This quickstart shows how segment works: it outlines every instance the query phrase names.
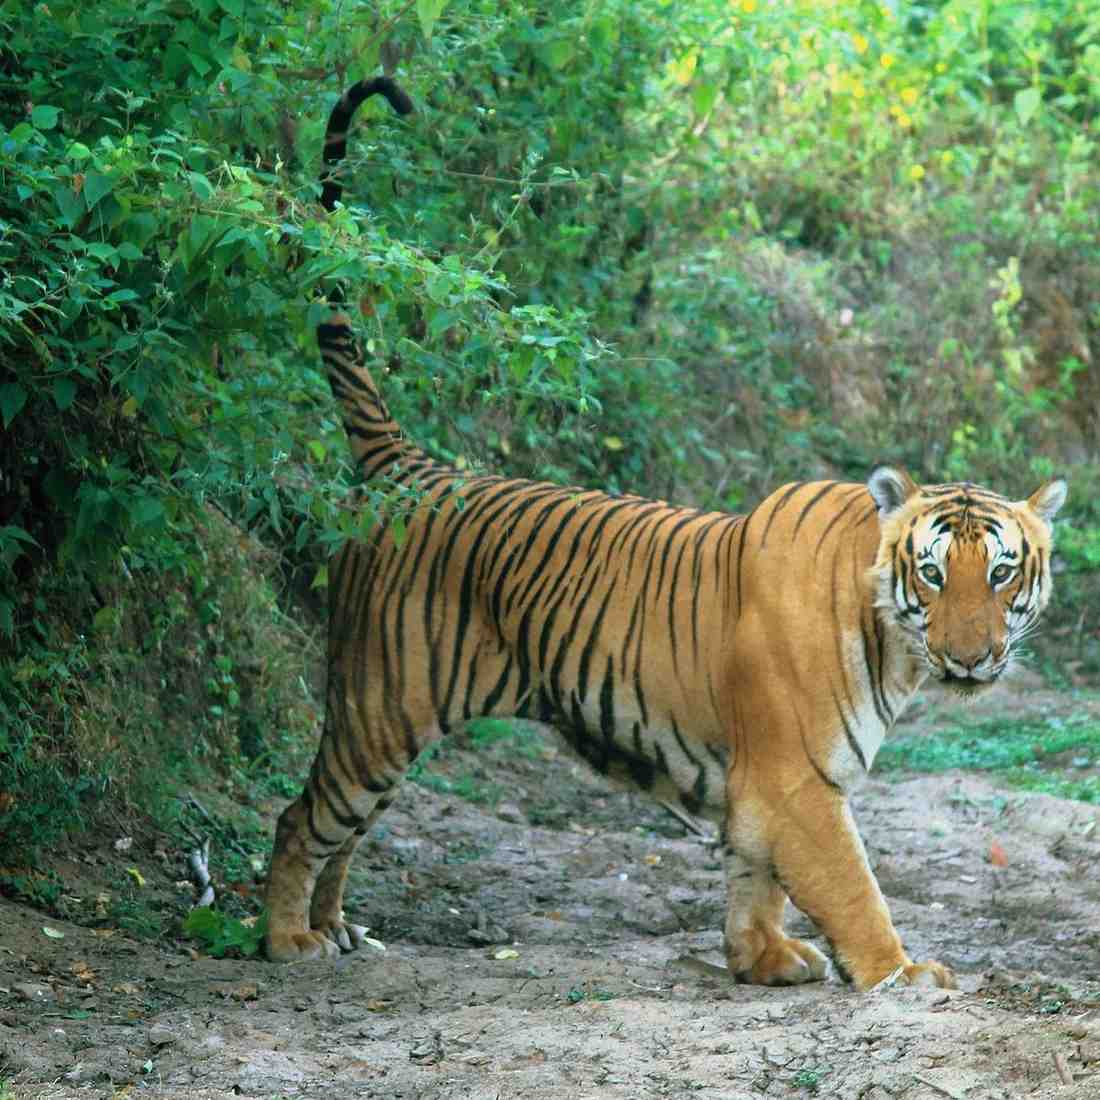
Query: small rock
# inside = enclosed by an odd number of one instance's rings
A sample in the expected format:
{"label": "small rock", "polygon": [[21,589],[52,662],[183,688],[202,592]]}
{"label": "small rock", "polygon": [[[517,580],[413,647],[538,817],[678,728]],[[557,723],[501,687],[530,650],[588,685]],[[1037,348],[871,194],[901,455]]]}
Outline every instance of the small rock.
{"label": "small rock", "polygon": [[512,802],[501,802],[497,808],[496,812],[498,817],[502,820],[517,823],[523,823],[525,820],[524,814],[519,806]]}
{"label": "small rock", "polygon": [[49,986],[31,983],[23,983],[13,986],[13,991],[17,996],[26,1001],[43,1004],[53,1002],[56,998],[54,992]]}
{"label": "small rock", "polygon": [[176,1036],[173,1030],[162,1025],[154,1025],[149,1030],[148,1035],[148,1039],[151,1044],[155,1046],[162,1046],[167,1045],[175,1041]]}

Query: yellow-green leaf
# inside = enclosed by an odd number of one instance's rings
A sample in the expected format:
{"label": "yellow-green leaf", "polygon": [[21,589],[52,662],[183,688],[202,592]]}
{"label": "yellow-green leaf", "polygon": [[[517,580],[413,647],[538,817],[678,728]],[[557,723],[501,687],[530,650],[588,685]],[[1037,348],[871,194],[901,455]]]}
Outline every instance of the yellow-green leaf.
{"label": "yellow-green leaf", "polygon": [[685,86],[691,83],[695,72],[698,60],[698,50],[691,50],[678,59],[670,62],[668,66],[669,75],[678,85]]}

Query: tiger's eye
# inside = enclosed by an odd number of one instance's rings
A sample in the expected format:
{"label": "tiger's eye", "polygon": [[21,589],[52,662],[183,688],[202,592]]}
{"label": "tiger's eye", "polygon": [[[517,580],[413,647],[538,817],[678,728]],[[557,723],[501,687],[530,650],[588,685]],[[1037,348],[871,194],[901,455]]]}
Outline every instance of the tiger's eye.
{"label": "tiger's eye", "polygon": [[1002,563],[995,568],[991,574],[991,581],[995,584],[999,584],[1004,582],[1010,578],[1014,571],[1013,567]]}
{"label": "tiger's eye", "polygon": [[934,586],[940,586],[943,581],[943,576],[939,568],[934,565],[929,564],[922,567],[920,571],[922,576],[927,583]]}

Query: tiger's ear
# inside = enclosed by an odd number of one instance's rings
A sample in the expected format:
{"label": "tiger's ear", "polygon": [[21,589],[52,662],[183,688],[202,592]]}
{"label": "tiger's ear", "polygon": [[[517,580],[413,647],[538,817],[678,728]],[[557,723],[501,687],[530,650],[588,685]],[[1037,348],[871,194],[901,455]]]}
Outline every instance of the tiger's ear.
{"label": "tiger's ear", "polygon": [[1066,500],[1067,492],[1067,482],[1062,478],[1055,478],[1046,482],[1027,499],[1026,503],[1037,516],[1049,525]]}
{"label": "tiger's ear", "polygon": [[868,488],[879,509],[880,517],[885,518],[900,509],[913,494],[919,492],[919,487],[904,469],[894,467],[882,466],[875,469],[868,480]]}

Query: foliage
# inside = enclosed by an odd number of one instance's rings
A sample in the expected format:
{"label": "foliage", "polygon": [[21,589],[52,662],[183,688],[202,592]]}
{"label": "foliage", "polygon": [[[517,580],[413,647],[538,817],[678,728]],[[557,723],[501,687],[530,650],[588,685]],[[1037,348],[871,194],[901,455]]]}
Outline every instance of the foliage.
{"label": "foliage", "polygon": [[545,747],[537,728],[530,723],[490,718],[478,718],[467,723],[462,733],[430,744],[417,758],[406,775],[410,780],[438,793],[452,794],[475,804],[495,803],[506,793],[500,783],[485,779],[485,772],[476,764],[469,772],[454,765],[451,749],[464,742],[470,748],[485,754],[491,749],[500,754],[517,754],[532,760]]}
{"label": "foliage", "polygon": [[199,907],[192,910],[184,922],[183,929],[184,933],[199,941],[212,957],[221,958],[231,953],[250,958],[259,950],[266,933],[267,915],[263,914],[257,919],[247,924],[210,907]]}
{"label": "foliage", "polygon": [[997,719],[946,728],[933,734],[891,738],[882,747],[875,764],[881,771],[905,770],[931,772],[958,769],[997,771],[1011,785],[1100,804],[1100,775],[1095,773],[1100,764],[1100,723],[1083,715],[1068,719],[1024,720],[1013,722]]}

